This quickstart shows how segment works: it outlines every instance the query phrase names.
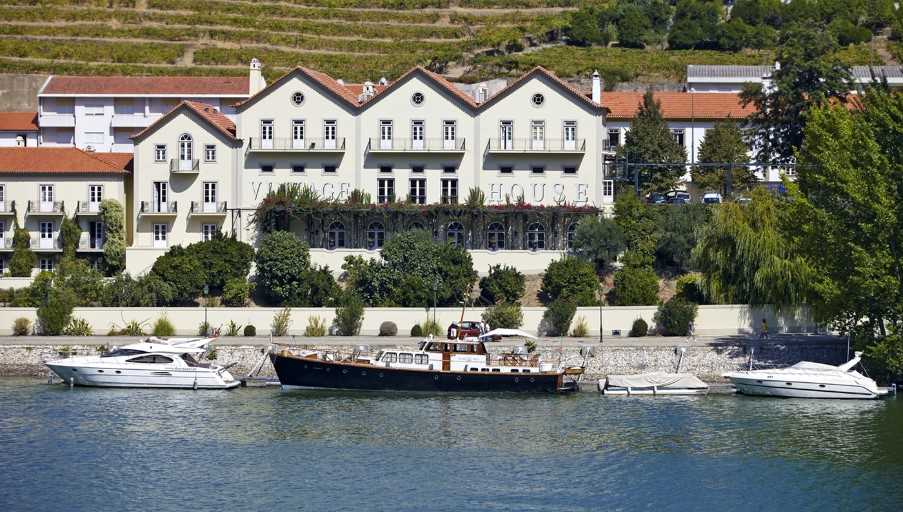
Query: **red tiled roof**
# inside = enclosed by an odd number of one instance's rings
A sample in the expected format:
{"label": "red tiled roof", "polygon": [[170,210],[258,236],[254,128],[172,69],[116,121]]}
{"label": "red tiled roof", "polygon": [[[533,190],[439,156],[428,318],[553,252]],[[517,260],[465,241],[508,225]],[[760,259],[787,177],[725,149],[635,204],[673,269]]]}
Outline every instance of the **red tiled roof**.
{"label": "red tiled roof", "polygon": [[131,167],[132,155],[124,153],[90,153],[74,147],[23,147],[9,148],[0,148],[0,173],[11,174],[43,173],[64,174],[123,174]]}
{"label": "red tiled roof", "polygon": [[196,76],[52,76],[40,94],[45,95],[117,95],[121,94],[160,95],[204,95],[247,96],[249,92],[249,76],[218,77]]}
{"label": "red tiled roof", "polygon": [[0,112],[0,131],[38,131],[37,116],[37,112]]}
{"label": "red tiled roof", "polygon": [[211,105],[199,102],[183,100],[178,105],[155,121],[147,127],[130,137],[133,139],[137,139],[155,130],[158,125],[162,125],[170,119],[182,108],[187,108],[196,114],[203,120],[219,131],[230,140],[235,140],[236,132],[236,128],[234,122]]}
{"label": "red tiled roof", "polygon": [[[755,111],[754,105],[742,106],[739,95],[727,93],[654,92],[653,96],[660,104],[664,119],[724,119],[728,118],[741,119],[745,118]],[[602,92],[602,104],[610,110],[608,119],[631,119],[635,117],[643,100],[643,92],[615,92]]]}

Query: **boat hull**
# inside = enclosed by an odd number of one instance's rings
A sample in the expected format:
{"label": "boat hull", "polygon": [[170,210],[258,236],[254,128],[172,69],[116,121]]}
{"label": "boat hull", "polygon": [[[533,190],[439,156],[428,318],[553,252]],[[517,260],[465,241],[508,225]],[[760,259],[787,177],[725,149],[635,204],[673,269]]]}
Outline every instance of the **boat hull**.
{"label": "boat hull", "polygon": [[65,382],[80,386],[97,387],[142,388],[208,389],[229,389],[240,386],[240,381],[234,379],[227,371],[220,372],[201,369],[188,368],[178,369],[166,369],[158,368],[150,369],[102,368],[87,366],[76,366],[68,364],[47,363],[48,367]]}
{"label": "boat hull", "polygon": [[779,380],[771,381],[759,378],[728,377],[734,385],[739,393],[747,395],[792,398],[856,399],[873,399],[881,396],[862,386],[838,384],[822,384],[810,382]]}
{"label": "boat hull", "polygon": [[358,390],[452,392],[506,392],[563,393],[577,390],[576,383],[565,383],[563,372],[549,372],[525,374],[480,372],[460,372],[378,367],[359,363],[302,358],[271,353],[270,358],[283,388],[308,388]]}

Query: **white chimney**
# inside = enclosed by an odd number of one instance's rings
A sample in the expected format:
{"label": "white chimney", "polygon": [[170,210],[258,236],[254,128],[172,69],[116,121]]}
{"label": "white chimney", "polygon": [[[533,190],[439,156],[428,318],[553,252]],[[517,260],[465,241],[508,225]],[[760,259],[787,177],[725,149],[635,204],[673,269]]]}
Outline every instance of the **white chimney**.
{"label": "white chimney", "polygon": [[344,86],[345,84],[344,80],[340,78],[341,79],[337,79],[336,81],[339,85]]}
{"label": "white chimney", "polygon": [[249,73],[249,94],[253,95],[265,88],[266,84],[262,74],[262,66],[260,61],[256,58],[252,58],[250,62]]}
{"label": "white chimney", "polygon": [[363,94],[365,97],[369,97],[373,95],[374,93],[374,85],[373,83],[369,81],[365,81],[363,85]]}
{"label": "white chimney", "polygon": [[386,86],[388,85],[388,81],[386,77],[381,77],[378,82],[380,86]]}
{"label": "white chimney", "polygon": [[599,72],[595,70],[592,75],[592,101],[597,104],[601,105],[602,88],[601,79]]}

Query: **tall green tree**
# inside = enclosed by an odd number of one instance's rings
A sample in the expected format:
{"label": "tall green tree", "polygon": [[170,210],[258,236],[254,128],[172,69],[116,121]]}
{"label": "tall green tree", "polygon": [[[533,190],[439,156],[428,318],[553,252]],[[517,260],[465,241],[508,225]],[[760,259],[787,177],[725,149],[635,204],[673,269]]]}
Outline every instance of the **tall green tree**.
{"label": "tall green tree", "polygon": [[842,103],[851,89],[851,77],[849,67],[842,63],[835,54],[838,46],[834,36],[822,27],[797,25],[782,32],[777,51],[777,60],[781,65],[772,75],[772,87],[764,88],[758,85],[748,87],[740,94],[744,105],[753,104],[756,108],[748,119],[752,126],[758,160],[779,164],[792,162],[803,141],[803,135],[809,111],[832,102]]}
{"label": "tall green tree", "polygon": [[630,189],[620,191],[615,200],[615,222],[620,228],[624,236],[626,252],[622,259],[627,265],[652,267],[659,232],[658,227],[658,217],[653,208],[641,201]]}
{"label": "tall green tree", "polygon": [[817,268],[820,277],[816,287],[816,311],[821,319],[831,322],[838,330],[854,333],[873,354],[882,353],[890,370],[903,376],[903,230],[903,96],[877,88],[866,92],[860,112],[842,108],[821,107],[811,111],[800,156],[799,190],[791,189],[793,200],[793,216],[798,220],[797,243],[810,263]]}
{"label": "tall green tree", "polygon": [[660,219],[657,224],[658,230],[655,249],[655,269],[661,272],[676,275],[684,274],[692,269],[691,254],[692,250],[697,244],[700,229],[708,223],[711,211],[708,205],[698,204],[661,206],[660,211]]}
{"label": "tall green tree", "polygon": [[299,240],[291,233],[287,231],[275,231],[264,238],[256,254],[257,288],[272,302],[281,304],[293,297],[303,294],[305,273],[310,269],[310,258],[307,244]]}
{"label": "tall green tree", "polygon": [[579,222],[572,242],[569,247],[571,252],[577,257],[588,261],[594,264],[597,272],[605,272],[616,260],[625,247],[625,237],[621,228],[614,219],[587,216]]}
{"label": "tall green tree", "polygon": [[77,221],[67,216],[64,216],[60,227],[60,236],[64,258],[75,259],[82,232],[82,230]]}
{"label": "tall green tree", "polygon": [[36,265],[37,261],[37,257],[34,252],[30,249],[30,235],[28,231],[18,225],[18,220],[16,220],[13,238],[13,253],[9,262],[9,270],[12,277],[29,277]]}
{"label": "tall green tree", "polygon": [[[645,192],[670,190],[676,187],[685,172],[686,152],[674,139],[662,115],[660,104],[654,97],[652,91],[648,90],[644,95],[638,112],[632,122],[624,144],[618,151],[618,156],[628,164],[626,171],[631,176],[636,176],[640,187]],[[655,164],[649,166],[642,164]]]}
{"label": "tall green tree", "polygon": [[721,6],[713,2],[697,0],[678,0],[672,26],[668,38],[669,47],[673,49],[712,49],[717,47],[717,40],[721,15]]}
{"label": "tall green tree", "polygon": [[101,202],[100,211],[100,216],[104,226],[104,233],[105,239],[103,249],[103,260],[106,273],[110,275],[121,273],[125,266],[125,250],[126,246],[125,235],[125,219],[122,205],[114,199],[106,199]]}
{"label": "tall green tree", "polygon": [[725,197],[730,197],[734,191],[748,191],[757,183],[757,179],[752,168],[744,165],[738,165],[749,161],[748,148],[741,130],[735,121],[727,120],[718,122],[706,132],[704,139],[700,145],[698,161],[704,164],[727,163],[728,165],[714,167],[706,166],[695,166],[692,170],[692,178],[694,183],[704,190],[718,191]]}
{"label": "tall green tree", "polygon": [[702,273],[701,284],[706,295],[721,303],[747,303],[755,305],[795,306],[806,302],[816,278],[815,273],[809,262],[796,252],[797,247],[785,228],[793,223],[789,210],[782,202],[763,189],[757,189],[753,192],[751,204],[743,206],[735,203],[722,204],[714,213],[711,220],[701,231],[698,243],[692,252],[694,265]]}

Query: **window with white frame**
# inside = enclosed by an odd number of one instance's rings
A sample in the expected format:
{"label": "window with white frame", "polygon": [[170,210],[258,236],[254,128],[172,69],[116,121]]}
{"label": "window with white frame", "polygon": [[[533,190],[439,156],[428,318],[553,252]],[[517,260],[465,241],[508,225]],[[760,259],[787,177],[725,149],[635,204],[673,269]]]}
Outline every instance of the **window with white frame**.
{"label": "window with white frame", "polygon": [[153,212],[162,213],[168,212],[168,182],[154,182],[153,187]]}
{"label": "window with white frame", "polygon": [[456,121],[452,120],[443,121],[443,145],[444,149],[456,149],[456,138],[457,126]]}
{"label": "window with white frame", "polygon": [[441,179],[441,195],[440,199],[442,204],[458,204],[458,179],[455,178]]}
{"label": "window with white frame", "polygon": [[168,228],[167,224],[153,224],[153,235],[154,247],[161,248],[166,247],[167,243],[167,238]]}
{"label": "window with white frame", "polygon": [[324,120],[324,147],[327,149],[336,149],[337,145],[337,120]]}
{"label": "window with white frame", "polygon": [[684,129],[672,129],[671,132],[673,138],[681,147],[685,147],[685,133]]}
{"label": "window with white frame", "polygon": [[105,228],[103,223],[99,221],[91,221],[88,226],[89,244],[89,248],[94,249],[99,249],[103,248],[105,237]]}
{"label": "window with white frame", "polygon": [[99,211],[100,204],[103,200],[103,185],[93,184],[89,186],[88,195],[89,207],[90,211],[94,212]]}
{"label": "window with white frame", "polygon": [[[191,163],[193,159],[193,137],[189,134],[185,133],[180,136],[179,141],[179,162]],[[184,166],[181,167],[184,171]]]}
{"label": "window with white frame", "polygon": [[577,131],[577,121],[563,121],[563,149],[568,150],[572,150],[576,149]]}
{"label": "window with white frame", "polygon": [[568,227],[566,231],[566,237],[567,249],[572,249],[578,223],[579,222],[572,222]]}
{"label": "window with white frame", "polygon": [[604,197],[613,197],[613,180],[602,180],[602,192]]}
{"label": "window with white frame", "polygon": [[273,141],[274,135],[274,124],[273,120],[260,120],[260,133],[261,143],[263,148],[272,148]]}
{"label": "window with white frame", "polygon": [[613,149],[620,146],[620,129],[608,129],[608,146]]}
{"label": "window with white frame", "polygon": [[409,200],[415,204],[426,204],[426,178],[411,178],[410,181]]}
{"label": "window with white frame", "polygon": [[304,146],[305,136],[305,120],[294,119],[296,120],[292,120],[292,142],[294,148],[301,148]]}
{"label": "window with white frame", "polygon": [[506,248],[506,233],[503,224],[496,222],[489,225],[487,232],[487,245],[489,249],[493,251]]}
{"label": "window with white frame", "polygon": [[412,149],[424,149],[425,133],[425,124],[423,120],[412,120],[411,125],[411,145]]}
{"label": "window with white frame", "polygon": [[509,120],[502,120],[500,123],[500,149],[505,150],[513,150],[513,121]]}
{"label": "window with white frame", "polygon": [[208,241],[214,239],[219,230],[217,224],[207,223],[202,224],[202,241]]}
{"label": "window with white frame", "polygon": [[382,223],[378,222],[373,222],[368,226],[367,233],[367,248],[370,250],[378,249],[383,247],[385,240],[385,229]]}
{"label": "window with white frame", "polygon": [[162,162],[166,161],[167,157],[167,146],[164,144],[156,144],[154,147],[154,160],[157,162]]}
{"label": "window with white frame", "polygon": [[394,178],[379,178],[377,181],[377,198],[378,204],[386,204],[395,200]]}
{"label": "window with white frame", "polygon": [[327,249],[345,248],[345,228],[343,223],[336,221],[329,226],[327,233],[327,241],[326,245]]}
{"label": "window with white frame", "polygon": [[538,223],[534,223],[528,226],[527,237],[527,248],[530,250],[539,250],[544,249],[544,236],[545,232],[543,224]]}
{"label": "window with white frame", "polygon": [[205,147],[205,153],[204,151],[205,158],[205,162],[216,162],[216,146],[212,144],[206,144]]}
{"label": "window with white frame", "polygon": [[204,211],[215,211],[217,200],[217,182],[203,182],[203,195]]}
{"label": "window with white frame", "polygon": [[536,121],[531,121],[531,149],[536,150],[543,150],[545,146],[545,122],[540,120]]}
{"label": "window with white frame", "polygon": [[390,120],[381,120],[379,123],[379,130],[380,138],[379,147],[382,149],[392,149],[393,133],[393,122]]}
{"label": "window with white frame", "polygon": [[454,246],[463,247],[464,245],[465,238],[463,225],[458,222],[453,222],[448,225],[446,232],[446,241]]}
{"label": "window with white frame", "polygon": [[39,264],[40,271],[45,272],[53,272],[54,268],[54,262],[52,257],[45,257],[40,259]]}

